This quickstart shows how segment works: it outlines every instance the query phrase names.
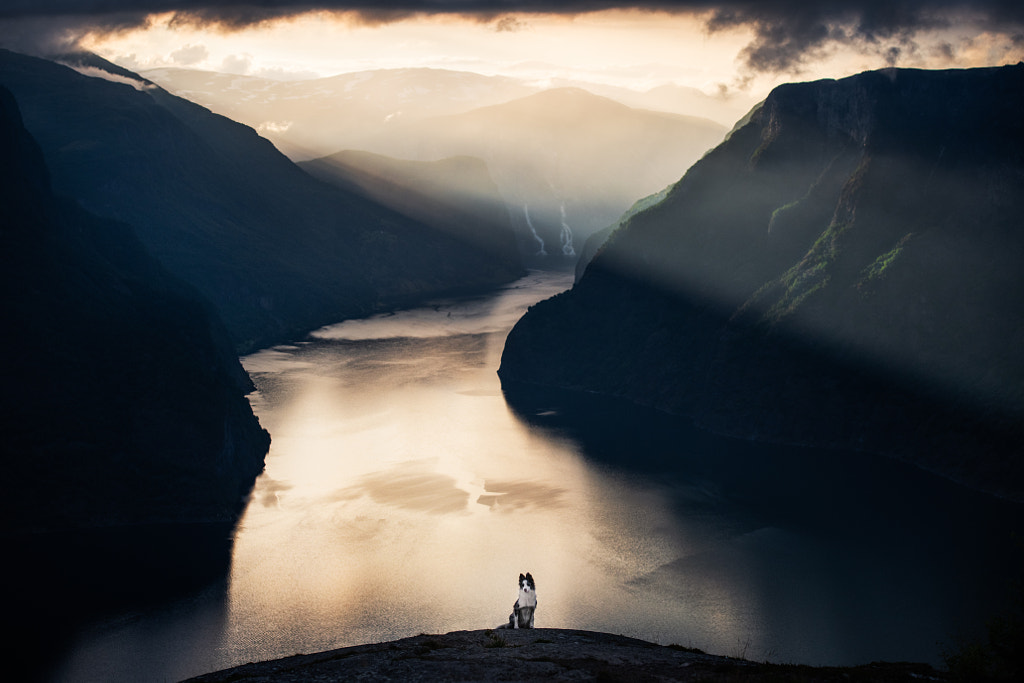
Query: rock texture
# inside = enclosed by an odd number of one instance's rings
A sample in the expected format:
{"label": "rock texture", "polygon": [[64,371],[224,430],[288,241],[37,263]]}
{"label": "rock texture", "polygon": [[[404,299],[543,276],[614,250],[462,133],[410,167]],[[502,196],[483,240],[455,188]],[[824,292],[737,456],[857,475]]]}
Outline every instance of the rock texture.
{"label": "rock texture", "polygon": [[891,69],[842,79],[781,86],[682,178],[660,203],[632,217],[606,242],[572,290],[535,306],[509,334],[499,374],[511,397],[517,385],[550,386],[614,395],[690,418],[711,430],[747,438],[887,453],[1003,496],[1024,497],[1024,463],[1020,457],[1024,427],[1024,183],[1024,64],[999,68],[929,72]]}
{"label": "rock texture", "polygon": [[190,679],[190,683],[265,682],[283,683],[353,681],[485,681],[772,681],[902,681],[943,680],[940,674],[925,664],[877,664],[839,669],[759,664],[743,660],[708,655],[692,649],[661,645],[605,633],[556,629],[529,630],[462,631],[439,635],[422,635],[393,642],[344,648],[327,652],[246,665]]}

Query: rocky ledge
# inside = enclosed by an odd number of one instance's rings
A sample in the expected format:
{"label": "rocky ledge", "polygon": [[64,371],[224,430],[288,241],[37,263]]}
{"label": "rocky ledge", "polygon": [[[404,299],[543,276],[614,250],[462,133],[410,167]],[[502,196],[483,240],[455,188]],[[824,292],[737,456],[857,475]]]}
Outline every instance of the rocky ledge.
{"label": "rocky ledge", "polygon": [[946,680],[944,675],[926,664],[886,663],[840,668],[757,663],[746,660],[710,655],[698,650],[671,645],[664,646],[622,636],[588,631],[553,629],[526,630],[482,630],[453,632],[443,635],[421,635],[390,642],[349,647],[308,655],[299,655],[272,661],[249,664],[191,679],[188,683],[242,682],[359,681],[659,681],[897,681]]}

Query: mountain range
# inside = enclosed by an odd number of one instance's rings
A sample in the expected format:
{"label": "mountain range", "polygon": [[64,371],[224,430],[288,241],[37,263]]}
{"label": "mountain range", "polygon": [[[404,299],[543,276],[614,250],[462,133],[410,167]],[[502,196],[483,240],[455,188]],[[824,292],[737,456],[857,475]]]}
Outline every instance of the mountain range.
{"label": "mountain range", "polygon": [[415,159],[436,159],[454,156],[471,156],[484,159],[516,222],[518,234],[535,238],[534,251],[575,264],[577,250],[590,235],[614,222],[638,198],[661,190],[725,135],[725,128],[707,119],[635,109],[576,87],[549,90],[501,104],[397,126],[385,136],[368,142],[369,148],[384,154]]}
{"label": "mountain range", "polygon": [[347,149],[367,149],[364,140],[385,134],[398,123],[463,112],[477,107],[504,102],[533,93],[535,89],[515,79],[436,69],[418,68],[365,71],[309,80],[285,81],[223,73],[174,68],[144,70],[141,75],[173,93],[254,128],[295,160],[305,160]]}
{"label": "mountain range", "polygon": [[614,222],[636,199],[663,189],[726,134],[726,126],[706,118],[669,111],[643,109],[642,102],[698,107],[719,100],[668,85],[643,97],[637,92],[588,84],[608,97],[580,87],[555,87],[508,78],[432,69],[381,70],[299,82],[280,82],[196,71],[160,69],[144,73],[183,96],[254,126],[296,159],[324,158],[343,151],[369,152],[399,159],[425,162],[467,156],[483,160],[505,203],[525,259],[534,267],[572,267],[586,238]]}
{"label": "mountain range", "polygon": [[1019,458],[1024,421],[1024,123],[1024,64],[997,68],[939,71],[889,69],[841,79],[780,86],[655,204],[631,216],[608,239],[571,290],[532,308],[508,336],[499,374],[513,402],[517,387],[555,387],[607,394],[688,417],[708,429],[745,438],[887,453],[975,486],[1014,498],[1024,497],[1024,465]]}
{"label": "mountain range", "polygon": [[[694,88],[665,84],[646,90],[640,90],[561,78],[486,76],[470,72],[431,68],[378,69],[303,80],[284,80],[174,67],[161,67],[141,70],[140,75],[168,91],[256,129],[290,157],[301,161],[348,149],[383,152],[366,146],[365,140],[380,137],[398,124],[460,113],[507,102],[551,89],[578,88],[636,109],[708,118],[723,126],[730,126],[757,102],[741,95],[726,97],[710,96]],[[525,70],[549,73],[556,69],[550,65],[522,65]]]}
{"label": "mountain range", "polygon": [[346,192],[309,176],[251,129],[169,93],[139,76],[91,55],[66,56],[62,64],[0,50],[0,82],[16,95],[27,127],[42,148],[57,193],[76,199],[91,212],[132,225],[144,245],[166,268],[194,286],[214,304],[239,350],[248,350],[301,335],[321,325],[442,294],[484,288],[512,280],[523,271],[515,249],[496,255],[397,213],[361,195]]}

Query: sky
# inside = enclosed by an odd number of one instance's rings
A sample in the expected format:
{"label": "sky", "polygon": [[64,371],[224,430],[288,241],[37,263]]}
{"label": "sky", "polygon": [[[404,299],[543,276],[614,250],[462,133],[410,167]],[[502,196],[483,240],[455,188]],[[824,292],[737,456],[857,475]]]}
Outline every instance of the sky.
{"label": "sky", "polygon": [[534,79],[565,77],[642,89],[670,83],[700,88],[709,93],[743,92],[758,97],[780,82],[847,75],[885,66],[939,68],[999,65],[1024,60],[1024,4],[1016,0],[867,0],[663,0],[652,2],[615,2],[611,0],[404,0],[377,2],[361,0],[171,0],[5,0],[0,10],[0,46],[33,54],[83,47],[134,70],[163,66],[178,66],[286,79],[305,78],[369,69],[422,66],[521,76]]}

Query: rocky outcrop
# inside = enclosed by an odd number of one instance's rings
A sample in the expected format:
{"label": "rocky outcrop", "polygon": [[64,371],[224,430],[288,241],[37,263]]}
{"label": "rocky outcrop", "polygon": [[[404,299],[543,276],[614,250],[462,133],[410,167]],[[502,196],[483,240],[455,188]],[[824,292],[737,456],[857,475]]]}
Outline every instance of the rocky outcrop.
{"label": "rocky outcrop", "polygon": [[482,683],[496,681],[791,681],[795,682],[943,680],[941,675],[926,664],[879,664],[842,668],[814,668],[805,666],[760,664],[740,659],[709,655],[691,648],[658,645],[627,637],[596,632],[560,629],[461,631],[440,635],[423,635],[385,643],[358,646],[242,666],[189,679],[190,683],[264,682],[296,683],[314,680],[326,683],[355,680],[390,681],[472,681]]}
{"label": "rocky outcrop", "polygon": [[885,70],[847,78],[780,86],[716,148],[694,165],[659,204],[633,217],[609,239],[571,291],[535,306],[509,334],[499,374],[511,397],[517,385],[551,386],[610,394],[687,417],[714,431],[749,438],[888,453],[1003,496],[1024,497],[1024,464],[1019,456],[1024,429],[1024,184],[1024,64],[999,68],[945,71]]}

